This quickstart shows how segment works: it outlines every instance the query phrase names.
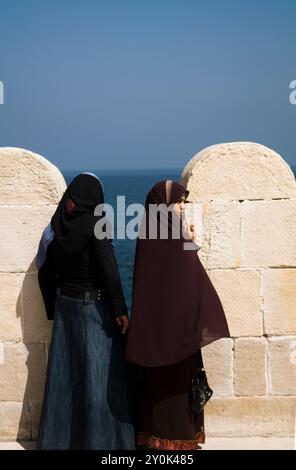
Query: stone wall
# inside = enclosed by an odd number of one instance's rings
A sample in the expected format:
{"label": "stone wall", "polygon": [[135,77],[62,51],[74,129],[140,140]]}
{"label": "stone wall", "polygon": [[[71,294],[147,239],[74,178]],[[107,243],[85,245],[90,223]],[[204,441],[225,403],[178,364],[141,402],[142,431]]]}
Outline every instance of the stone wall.
{"label": "stone wall", "polygon": [[66,186],[63,177],[57,168],[44,158],[29,151],[15,148],[0,148],[0,308],[0,440],[30,440],[36,438],[43,394],[48,346],[51,335],[51,322],[47,321],[37,281],[37,275],[34,260],[41,234],[48,222]]}
{"label": "stone wall", "polygon": [[277,153],[266,147],[252,142],[236,142],[216,145],[204,149],[191,159],[184,169],[181,180],[190,192],[190,200],[202,204],[203,245],[198,253],[220,297],[226,313],[232,338],[223,339],[204,348],[204,360],[214,395],[206,408],[206,435],[225,436],[293,436],[295,431],[296,387],[296,186],[293,174],[287,163]]}
{"label": "stone wall", "polygon": [[[296,187],[294,177],[289,167],[279,155],[267,148],[257,144],[244,142],[212,146],[202,151],[188,163],[183,172],[182,179],[189,188],[191,200],[201,202],[203,211],[203,245],[199,255],[223,303],[233,338],[221,340],[205,348],[204,356],[210,382],[215,392],[206,409],[206,435],[227,436],[293,436],[296,401],[296,354],[296,314]],[[48,222],[65,188],[65,182],[59,170],[42,157],[26,150],[1,147],[0,152],[0,279],[0,440],[35,439],[38,427],[52,322],[47,321],[37,282],[37,276],[34,260],[41,233]]]}

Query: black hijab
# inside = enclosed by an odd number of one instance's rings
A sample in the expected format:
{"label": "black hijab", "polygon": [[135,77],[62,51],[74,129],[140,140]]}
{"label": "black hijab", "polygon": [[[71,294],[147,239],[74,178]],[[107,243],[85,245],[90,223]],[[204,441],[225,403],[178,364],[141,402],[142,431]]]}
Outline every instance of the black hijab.
{"label": "black hijab", "polygon": [[84,249],[90,240],[94,235],[94,226],[99,219],[104,216],[103,212],[101,216],[94,216],[94,210],[97,205],[104,203],[104,195],[102,183],[95,175],[83,173],[75,177],[69,185],[64,193],[58,206],[51,220],[51,224],[54,231],[55,237],[62,246],[70,253],[77,253]]}
{"label": "black hijab", "polygon": [[[220,338],[230,336],[223,308],[218,295],[208,275],[200,261],[196,250],[184,250],[184,241],[189,241],[181,235],[178,239],[171,237],[164,239],[138,238],[137,242],[133,283],[133,293],[130,329],[129,327],[125,353],[125,358],[130,361],[145,366],[161,366],[176,363],[196,352],[202,347]],[[178,202],[181,196],[189,194],[183,186],[175,182],[163,181],[156,184],[147,195],[145,212],[140,230],[143,235],[143,225],[149,234],[147,227],[152,222],[161,225],[162,215],[156,221],[155,217],[149,218],[152,203],[169,206]]]}

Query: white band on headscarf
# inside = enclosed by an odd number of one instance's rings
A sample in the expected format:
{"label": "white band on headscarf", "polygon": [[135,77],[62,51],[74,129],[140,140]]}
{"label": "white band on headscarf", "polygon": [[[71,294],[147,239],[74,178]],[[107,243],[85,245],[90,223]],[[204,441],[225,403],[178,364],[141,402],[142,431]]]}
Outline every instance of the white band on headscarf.
{"label": "white band on headscarf", "polygon": [[99,177],[93,173],[89,172],[83,172],[80,174],[86,174],[94,177],[99,181],[102,186],[102,189],[104,193],[104,188],[103,183]]}
{"label": "white band on headscarf", "polygon": [[170,202],[171,197],[171,193],[173,182],[172,180],[166,180],[166,203],[169,204]]}

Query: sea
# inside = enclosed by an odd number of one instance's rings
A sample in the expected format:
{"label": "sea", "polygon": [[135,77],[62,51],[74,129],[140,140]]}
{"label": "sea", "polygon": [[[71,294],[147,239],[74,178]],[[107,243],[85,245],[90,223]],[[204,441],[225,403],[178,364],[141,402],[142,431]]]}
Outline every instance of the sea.
{"label": "sea", "polygon": [[[176,169],[138,170],[87,170],[93,172],[100,178],[103,183],[104,188],[105,202],[109,204],[113,207],[116,207],[117,196],[125,196],[125,202],[126,206],[133,203],[140,203],[144,205],[147,193],[153,186],[156,182],[167,179],[179,181],[181,173],[181,169],[175,168]],[[114,242],[114,249],[129,311],[131,307],[131,298],[134,258],[136,242],[136,240],[131,240],[126,237],[125,239],[120,239],[116,238],[117,220],[115,216],[114,225],[114,231],[115,235]],[[63,175],[67,184],[78,174],[85,170],[62,170]],[[296,166],[291,166],[295,178],[296,176]],[[126,217],[126,224],[134,217]]]}

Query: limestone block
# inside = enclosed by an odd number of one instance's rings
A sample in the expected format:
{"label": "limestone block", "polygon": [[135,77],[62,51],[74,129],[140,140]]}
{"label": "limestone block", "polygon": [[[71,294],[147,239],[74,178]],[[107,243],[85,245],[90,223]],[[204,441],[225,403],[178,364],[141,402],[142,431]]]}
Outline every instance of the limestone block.
{"label": "limestone block", "polygon": [[240,203],[236,201],[227,202],[221,201],[219,202],[203,203],[203,236],[202,247],[198,253],[201,260],[205,268],[234,268],[240,266]]}
{"label": "limestone block", "polygon": [[270,335],[291,335],[296,334],[296,269],[262,269],[262,287],[263,307],[264,329],[265,334]]}
{"label": "limestone block", "polygon": [[18,401],[41,400],[43,397],[43,393],[45,378],[45,347],[43,343],[34,343],[26,345],[22,343],[3,343],[3,353],[2,363],[0,363],[0,401]]}
{"label": "limestone block", "polygon": [[268,369],[270,393],[276,395],[296,395],[296,336],[288,336],[284,337],[278,337],[268,338]]}
{"label": "limestone block", "polygon": [[240,396],[263,395],[267,394],[267,376],[266,372],[267,356],[267,349],[266,340],[263,338],[239,338],[235,340],[234,355],[235,393]]}
{"label": "limestone block", "polygon": [[234,383],[233,368],[233,340],[229,338],[224,338],[210,344],[202,349],[203,362],[206,370],[209,384],[214,392],[213,396],[225,396],[234,394],[233,381]]}
{"label": "limestone block", "polygon": [[0,192],[0,204],[11,205],[19,204],[22,205],[30,204],[34,205],[55,204],[59,201],[66,187],[63,176],[57,168],[45,158],[28,150],[17,148],[0,148],[0,175],[1,179]]}
{"label": "limestone block", "polygon": [[205,428],[208,436],[226,437],[269,436],[277,437],[290,436],[294,436],[295,428],[295,419],[296,397],[246,397],[212,398],[207,404],[205,410]]}
{"label": "limestone block", "polygon": [[22,279],[20,274],[0,273],[0,340],[22,340],[21,310],[21,305],[20,296]]}
{"label": "limestone block", "polygon": [[289,166],[280,155],[265,146],[251,142],[231,142],[213,145],[202,150],[191,159],[182,172],[181,183],[185,185],[190,192],[191,200],[200,201],[223,199],[232,200],[296,197],[296,186],[294,176]]}
{"label": "limestone block", "polygon": [[203,242],[203,204],[199,203],[190,203],[185,205],[183,211],[183,218],[186,227],[192,224],[195,226],[195,232],[194,241],[197,246],[201,247]]}
{"label": "limestone block", "polygon": [[254,270],[228,269],[215,269],[207,271],[210,278],[221,300],[227,319],[231,335],[235,337],[242,336],[258,336],[262,335],[262,317],[260,309],[260,277],[258,272]]}
{"label": "limestone block", "polygon": [[296,266],[296,199],[257,201],[244,201],[241,205],[241,232],[242,254],[242,266],[247,267],[263,267],[276,266],[280,267],[287,266]]}
{"label": "limestone block", "polygon": [[44,305],[38,283],[37,273],[30,273],[25,275],[22,288],[23,300],[23,328],[24,342],[49,341],[51,338],[53,321],[47,321]]}
{"label": "limestone block", "polygon": [[30,411],[30,419],[32,438],[34,440],[36,440],[38,436],[38,433],[40,420],[42,408],[42,402],[41,402],[34,401],[29,403]]}
{"label": "limestone block", "polygon": [[46,367],[48,363],[48,361],[49,353],[51,341],[46,341],[45,343],[46,359]]}
{"label": "limestone block", "polygon": [[0,225],[0,237],[1,241],[0,248],[0,271],[9,272],[25,272],[29,270],[36,270],[34,259],[37,252],[40,239],[43,231],[49,222],[56,206],[51,205],[47,206],[14,206],[13,208],[9,206],[0,206],[0,219],[5,222]]}
{"label": "limestone block", "polygon": [[30,430],[29,417],[27,409],[26,403],[14,402],[7,401],[5,402],[0,402],[0,439],[4,441],[10,441],[18,439],[23,440],[29,440],[31,437]]}

